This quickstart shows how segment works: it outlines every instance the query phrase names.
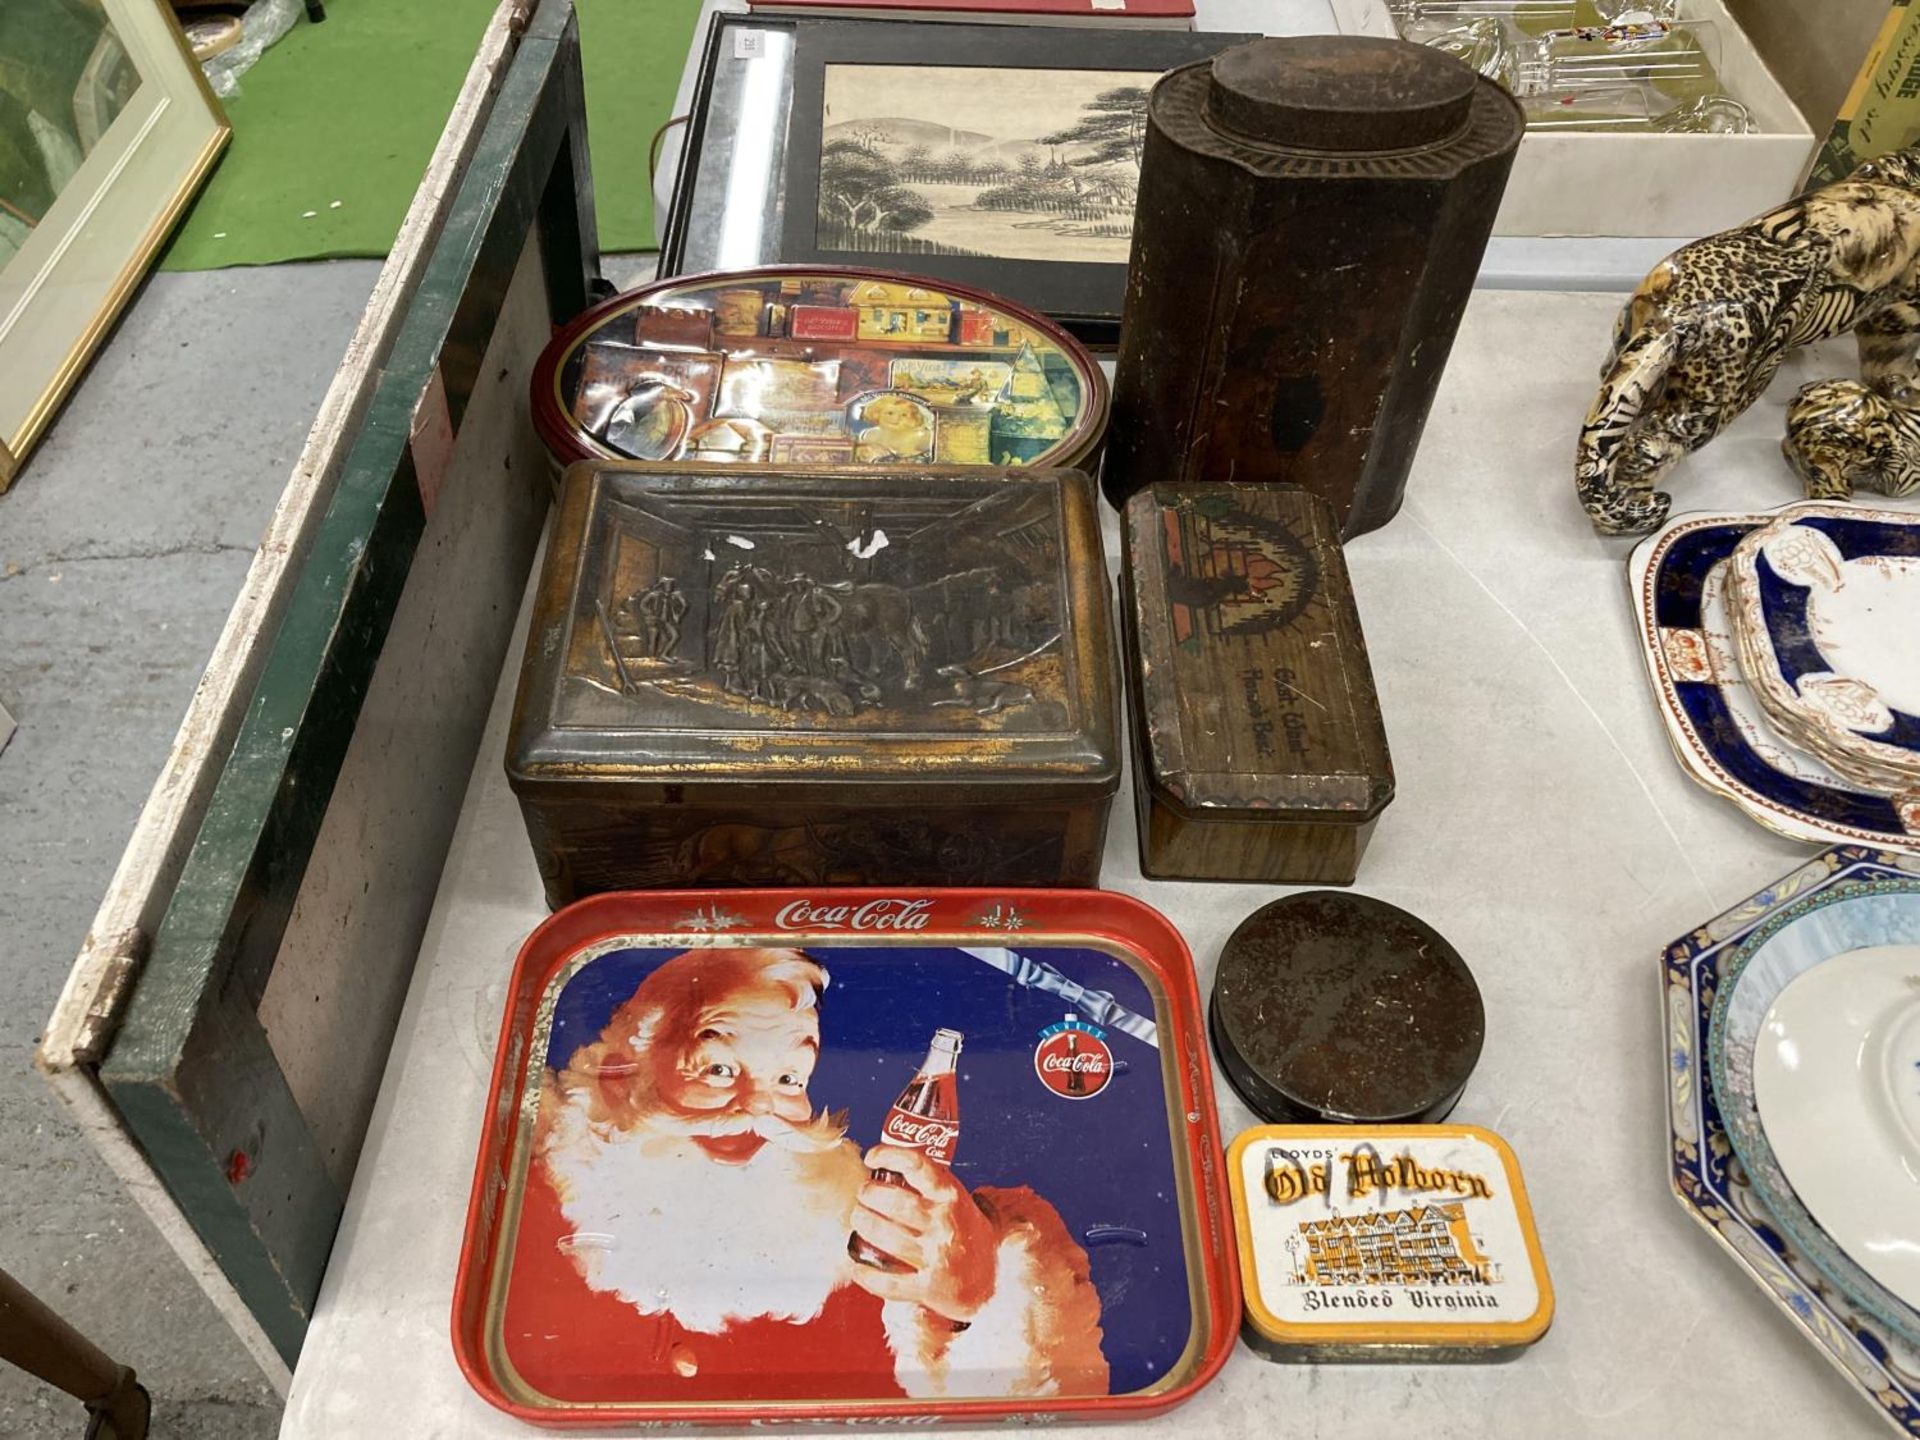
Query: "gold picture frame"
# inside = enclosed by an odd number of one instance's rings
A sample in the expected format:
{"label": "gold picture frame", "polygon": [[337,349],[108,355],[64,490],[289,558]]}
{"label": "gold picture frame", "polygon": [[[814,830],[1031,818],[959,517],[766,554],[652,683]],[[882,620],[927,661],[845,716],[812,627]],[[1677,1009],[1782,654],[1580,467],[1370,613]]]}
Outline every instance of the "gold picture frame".
{"label": "gold picture frame", "polygon": [[9,0],[0,11],[0,492],[9,486],[223,149],[231,129],[163,0]]}

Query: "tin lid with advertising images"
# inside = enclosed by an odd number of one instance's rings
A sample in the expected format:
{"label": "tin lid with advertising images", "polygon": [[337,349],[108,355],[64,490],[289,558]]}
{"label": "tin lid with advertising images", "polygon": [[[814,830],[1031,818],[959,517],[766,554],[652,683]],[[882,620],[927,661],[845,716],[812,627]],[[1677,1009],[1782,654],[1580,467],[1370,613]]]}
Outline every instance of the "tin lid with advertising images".
{"label": "tin lid with advertising images", "polygon": [[956,284],[882,270],[780,266],[663,280],[620,295],[586,312],[552,340],[533,369],[533,417],[542,441],[561,465],[594,458],[707,464],[850,465],[895,468],[933,464],[995,466],[1083,465],[1096,453],[1104,433],[1108,400],[1105,376],[1077,341],[1044,317],[1004,299]]}
{"label": "tin lid with advertising images", "polygon": [[455,1293],[454,1344],[467,1378],[493,1404],[532,1422],[565,1426],[813,1420],[1123,1418],[1162,1412],[1207,1384],[1229,1353],[1241,1314],[1225,1180],[1191,961],[1175,929],[1148,906],[1105,891],[638,891],[594,897],[553,915],[524,944],[510,986]]}
{"label": "tin lid with advertising images", "polygon": [[1150,785],[1181,811],[1208,819],[1301,819],[1359,824],[1376,816],[1393,798],[1394,778],[1384,725],[1333,511],[1319,496],[1292,486],[1210,483],[1159,483],[1133,494],[1124,508],[1125,617],[1138,644],[1137,713]]}
{"label": "tin lid with advertising images", "polygon": [[1554,1297],[1519,1164],[1503,1138],[1479,1126],[1263,1126],[1241,1133],[1227,1152],[1247,1319],[1257,1335],[1282,1347],[1432,1346],[1440,1350],[1509,1349],[1535,1343],[1552,1324]]}
{"label": "tin lid with advertising images", "polygon": [[795,475],[760,466],[721,470],[599,462],[568,472],[538,588],[509,744],[509,771],[516,785],[591,783],[645,788],[780,784],[785,801],[885,782],[888,801],[1017,779],[1025,799],[1111,794],[1119,785],[1118,695],[1108,589],[1091,482],[1074,470],[936,470],[868,475],[840,470]]}

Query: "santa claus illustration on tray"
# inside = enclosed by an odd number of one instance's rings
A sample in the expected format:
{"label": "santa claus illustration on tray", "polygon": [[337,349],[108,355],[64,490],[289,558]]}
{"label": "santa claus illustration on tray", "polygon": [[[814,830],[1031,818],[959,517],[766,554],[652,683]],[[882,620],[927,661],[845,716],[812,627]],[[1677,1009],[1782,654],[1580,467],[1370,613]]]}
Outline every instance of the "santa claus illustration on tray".
{"label": "santa claus illustration on tray", "polygon": [[[966,969],[936,991],[891,952],[713,946],[676,954],[630,951],[591,962],[562,990],[540,1089],[501,1319],[502,1354],[524,1387],[563,1402],[1099,1396],[1162,1374],[1185,1345],[1184,1266],[1147,1275],[1135,1251],[1103,1261],[1115,1300],[1138,1278],[1142,1293],[1181,1297],[1147,1315],[1138,1353],[1110,1367],[1102,1297],[1087,1250],[1116,1234],[1143,1248],[1147,1234],[1076,1212],[1078,1231],[1028,1183],[967,1183],[963,1170],[1000,1180],[1059,1179],[1080,1211],[1101,1203],[1096,1164],[1071,1179],[1058,1169],[1061,1156],[1093,1158],[1084,1101],[1112,1077],[1096,1027],[1055,1022],[1036,1048],[1030,1008],[1059,1022],[1059,1002],[1013,990],[1003,1003],[973,1006],[1007,1028],[998,1039],[984,1021],[967,1103],[985,1156],[956,1168],[960,1033],[940,1028],[917,1076],[901,1053],[920,1048],[915,996],[957,1016],[973,984],[984,998],[1010,991],[1006,978],[947,950]],[[1156,1102],[1125,1122],[1145,1166],[1165,1166],[1165,1115]],[[864,1148],[851,1137],[847,1111],[824,1106],[845,1094],[862,1124],[911,1076]],[[843,994],[849,1025],[867,1039],[835,1051],[822,1017]],[[1171,1173],[1139,1203],[1168,1215]],[[862,977],[829,998],[829,965]],[[910,1039],[876,1049],[881,1023]],[[1087,956],[1087,964],[1121,969],[1109,956]]]}

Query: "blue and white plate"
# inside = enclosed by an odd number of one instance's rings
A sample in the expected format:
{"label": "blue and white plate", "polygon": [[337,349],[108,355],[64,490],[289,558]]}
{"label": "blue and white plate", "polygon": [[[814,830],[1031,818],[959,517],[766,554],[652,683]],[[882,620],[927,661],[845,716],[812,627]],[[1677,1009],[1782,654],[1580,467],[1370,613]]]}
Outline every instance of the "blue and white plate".
{"label": "blue and white plate", "polygon": [[1744,670],[1768,713],[1784,732],[1826,756],[1844,774],[1864,783],[1920,787],[1920,516],[1835,505],[1805,504],[1791,507],[1735,547],[1730,574],[1734,627]]}
{"label": "blue and white plate", "polygon": [[1760,824],[1792,838],[1818,843],[1855,842],[1920,852],[1920,793],[1892,786],[1872,787],[1845,778],[1826,762],[1777,732],[1740,673],[1727,598],[1728,563],[1739,542],[1777,517],[1763,514],[1692,514],[1670,522],[1635,549],[1628,568],[1636,618],[1655,696],[1678,759],[1696,782],[1731,800]]}
{"label": "blue and white plate", "polygon": [[1840,846],[1826,852],[1783,879],[1667,946],[1662,961],[1667,1049],[1670,1178],[1676,1197],[1863,1395],[1903,1432],[1920,1438],[1920,1349],[1845,1293],[1782,1228],[1757,1194],[1755,1183],[1729,1137],[1708,1061],[1711,1026],[1722,967],[1759,929],[1796,904],[1847,885],[1920,880],[1920,858],[1859,846]]}
{"label": "blue and white plate", "polygon": [[[1905,1206],[1909,1238],[1920,1232],[1920,1194],[1903,1175],[1889,1180],[1887,1166],[1899,1173],[1903,1156],[1896,1117],[1863,1087],[1849,1083],[1809,1098],[1836,1137],[1851,1135],[1858,1146],[1843,1177],[1821,1174],[1809,1165],[1788,1172],[1775,1148],[1756,1092],[1756,1049],[1777,1016],[1779,1001],[1813,969],[1885,947],[1911,947],[1920,937],[1920,878],[1910,877],[1830,886],[1775,911],[1722,962],[1710,1023],[1708,1058],[1713,1087],[1729,1138],[1765,1208],[1792,1243],[1866,1312],[1911,1343],[1920,1347],[1920,1312],[1890,1289],[1910,1267],[1895,1255],[1891,1274],[1866,1248],[1851,1254],[1845,1246],[1863,1233],[1850,1211],[1866,1201]],[[1802,1130],[1797,1126],[1787,1153],[1797,1160],[1808,1157]],[[1880,1049],[1862,1034],[1852,1047],[1858,1053]],[[1832,1225],[1824,1225],[1809,1211],[1809,1203],[1820,1205]],[[1832,1082],[1836,1077],[1807,1074],[1800,1083]],[[1803,1196],[1794,1179],[1813,1188]],[[1861,1186],[1873,1187],[1873,1195],[1859,1196]],[[1852,1206],[1835,1202],[1849,1194]]]}

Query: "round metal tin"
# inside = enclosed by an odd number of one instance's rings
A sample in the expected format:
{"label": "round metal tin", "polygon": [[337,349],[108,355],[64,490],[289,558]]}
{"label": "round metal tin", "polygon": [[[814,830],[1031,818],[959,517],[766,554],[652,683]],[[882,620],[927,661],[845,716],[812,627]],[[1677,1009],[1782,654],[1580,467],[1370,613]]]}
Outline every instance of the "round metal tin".
{"label": "round metal tin", "polygon": [[[1226,1184],[1190,955],[1165,918],[1130,898],[1098,891],[787,890],[617,893],[587,899],[552,916],[523,945],[509,988],[454,1299],[453,1340],[462,1370],[484,1398],[524,1420],[553,1426],[1118,1419],[1159,1413],[1195,1394],[1223,1365],[1242,1312]],[[887,1135],[922,1237],[973,1230],[987,1238],[922,1251],[907,1274],[882,1273],[848,1259],[848,1227],[901,1202],[901,1189],[871,1179],[867,1149]],[[937,1108],[915,1072],[938,1034],[961,1058]],[[1021,1377],[1048,1381],[1037,1399]]]}
{"label": "round metal tin", "polygon": [[1484,1038],[1484,1010],[1477,985],[1459,953],[1429,926],[1403,910],[1368,896],[1312,890],[1283,898],[1257,910],[1238,927],[1222,949],[1210,1010],[1210,1032],[1225,1075],[1253,1111],[1274,1123],[1411,1123],[1439,1121],[1451,1111],[1477,1062]]}
{"label": "round metal tin", "polygon": [[[581,315],[552,340],[532,370],[534,426],[559,466],[591,459],[640,459],[676,462],[909,467],[932,465],[1076,467],[1093,474],[1105,433],[1109,397],[1104,374],[1080,344],[1053,322],[1010,301],[962,285],[887,271],[821,266],[778,266],[665,279],[615,297]],[[621,446],[622,436],[638,434],[644,454]]]}
{"label": "round metal tin", "polygon": [[1246,1309],[1245,1339],[1266,1358],[1284,1361],[1486,1361],[1512,1358],[1543,1336],[1553,1320],[1554,1297],[1518,1160],[1501,1136],[1474,1126],[1265,1126],[1236,1136],[1226,1157]]}

